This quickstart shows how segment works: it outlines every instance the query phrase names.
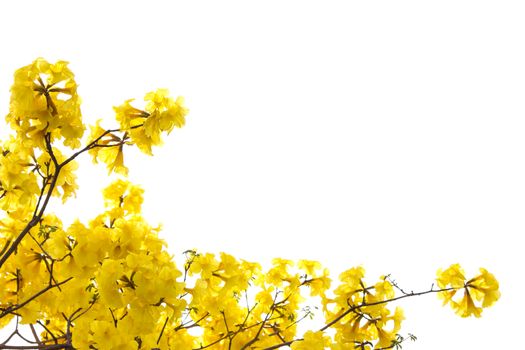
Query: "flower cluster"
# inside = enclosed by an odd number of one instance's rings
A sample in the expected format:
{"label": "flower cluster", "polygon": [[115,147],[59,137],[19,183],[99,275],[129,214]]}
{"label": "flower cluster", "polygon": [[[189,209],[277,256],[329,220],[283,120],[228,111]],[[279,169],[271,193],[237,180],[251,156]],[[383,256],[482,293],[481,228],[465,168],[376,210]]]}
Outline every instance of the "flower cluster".
{"label": "flower cluster", "polygon": [[444,270],[439,270],[437,276],[437,283],[439,287],[444,290],[437,295],[444,300],[444,305],[449,303],[456,313],[462,317],[467,317],[471,316],[480,317],[483,308],[493,305],[500,298],[499,284],[495,277],[484,268],[480,268],[480,274],[473,278],[467,280],[464,272],[459,264],[455,264]]}
{"label": "flower cluster", "polygon": [[107,167],[109,171],[127,175],[128,169],[124,164],[123,145],[135,145],[144,153],[152,156],[152,147],[162,144],[162,133],[170,133],[174,127],[181,128],[185,123],[185,117],[188,111],[184,106],[183,98],[179,97],[175,100],[170,97],[167,89],[159,89],[154,92],[147,93],[144,98],[147,103],[144,111],[131,105],[132,99],[126,101],[120,106],[114,108],[120,128],[116,130],[107,130],[101,127],[100,122],[91,127],[91,134],[89,142],[89,152],[92,156],[95,163],[102,161]]}
{"label": "flower cluster", "polygon": [[185,117],[188,111],[184,106],[184,100],[181,96],[175,100],[170,97],[167,89],[159,89],[155,91],[147,93],[144,98],[147,103],[144,111],[130,105],[133,100],[128,100],[122,105],[114,108],[116,113],[116,118],[120,125],[122,131],[128,132],[132,142],[136,144],[140,150],[147,154],[152,155],[152,146],[156,146],[162,144],[161,133],[165,132],[169,134],[175,127],[181,128],[185,123]]}
{"label": "flower cluster", "polygon": [[68,67],[68,62],[61,61],[51,64],[40,57],[31,64],[17,70],[14,75],[15,79],[11,91],[10,110],[6,120],[24,142],[42,149],[46,148],[45,140],[46,136],[52,141],[62,138],[64,145],[74,148],[80,147],[80,140],[85,129],[82,120],[80,108],[80,99],[77,93],[77,86],[72,72]]}

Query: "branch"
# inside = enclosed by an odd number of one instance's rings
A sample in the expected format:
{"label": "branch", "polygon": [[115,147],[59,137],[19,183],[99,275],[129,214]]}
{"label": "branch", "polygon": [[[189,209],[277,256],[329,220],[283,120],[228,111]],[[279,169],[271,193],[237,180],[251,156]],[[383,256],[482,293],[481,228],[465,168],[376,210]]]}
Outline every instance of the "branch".
{"label": "branch", "polygon": [[[105,136],[112,133],[117,132],[121,132],[123,131],[119,128],[117,129],[109,129],[107,130],[83,148],[73,154],[67,159],[60,164],[60,166],[64,166],[69,163],[75,159],[81,154],[95,147],[99,147],[102,145],[97,145],[98,140],[99,141]],[[136,129],[143,126],[143,124],[141,124],[130,127],[130,130],[135,129]],[[111,145],[114,146],[118,146],[121,144],[114,144],[116,145]]]}
{"label": "branch", "polygon": [[65,280],[61,282],[55,284],[51,284],[47,286],[47,287],[36,293],[32,296],[20,304],[14,305],[4,310],[0,314],[0,318],[1,318],[21,308],[38,297],[46,292],[51,289],[57,287],[64,284],[73,279],[73,277],[70,277]]}
{"label": "branch", "polygon": [[[259,328],[255,336],[242,347],[241,350],[243,350],[247,348],[259,340],[259,337],[264,327],[268,321],[272,316],[274,311],[275,311],[276,307],[279,303],[276,303],[277,298],[279,293],[278,294],[278,290],[275,294],[274,300],[269,313],[267,313],[264,319],[261,323]],[[284,300],[288,300],[288,297],[285,299]]]}
{"label": "branch", "polygon": [[430,290],[415,293],[413,292],[399,296],[394,298],[376,302],[370,303],[365,302],[351,307],[333,320],[320,329],[318,331],[324,331],[335,324],[347,315],[356,310],[364,307],[377,305],[384,304],[402,299],[409,297],[425,295],[425,294],[441,292],[453,290],[456,290],[456,288],[449,288],[433,290],[433,286]]}
{"label": "branch", "polygon": [[29,325],[33,336],[34,336],[35,340],[36,341],[38,345],[43,345],[43,344],[40,340],[40,339],[37,334],[33,324],[31,324]]}
{"label": "branch", "polygon": [[29,345],[25,346],[9,345],[0,345],[0,349],[4,349],[21,350],[25,349],[30,350],[48,350],[69,349],[73,349],[73,346],[70,344],[51,344],[49,345]]}
{"label": "branch", "polygon": [[[444,292],[446,291],[455,290],[458,288],[433,289],[433,285],[430,290],[425,291],[421,292],[415,292],[407,293],[398,297],[393,298],[381,301],[369,303],[364,302],[358,305],[352,306],[334,319],[318,330],[322,332],[331,327],[337,323],[343,318],[349,314],[355,311],[364,307],[377,305],[384,304],[406,298],[415,296],[419,296],[432,293]],[[268,347],[267,347],[262,350],[271,350],[278,349],[285,346],[289,346],[293,343],[299,341],[303,341],[303,338],[299,338]],[[395,344],[391,346],[383,349],[389,349],[394,348]]]}
{"label": "branch", "polygon": [[[207,312],[207,313],[196,321],[191,321],[186,323],[182,323],[174,329],[176,331],[180,330],[181,329],[187,329],[199,326],[199,322],[209,316],[209,312]],[[191,323],[192,322],[194,323]]]}
{"label": "branch", "polygon": [[169,319],[169,317],[166,317],[166,319],[164,323],[158,338],[156,342],[156,344],[159,344],[160,341],[164,332],[164,331]]}
{"label": "branch", "polygon": [[[0,268],[7,260],[16,250],[18,246],[26,235],[41,219],[43,215],[51,197],[54,189],[56,185],[59,174],[62,166],[57,163],[56,159],[52,150],[51,143],[49,137],[46,137],[46,146],[49,153],[55,165],[55,173],[53,176],[43,203],[40,209],[37,214],[33,214],[32,218],[26,226],[22,231],[16,238],[5,252],[0,259]],[[42,191],[40,197],[41,199],[44,192]],[[36,213],[38,208],[36,208],[34,213]],[[44,188],[47,184],[43,184]]]}

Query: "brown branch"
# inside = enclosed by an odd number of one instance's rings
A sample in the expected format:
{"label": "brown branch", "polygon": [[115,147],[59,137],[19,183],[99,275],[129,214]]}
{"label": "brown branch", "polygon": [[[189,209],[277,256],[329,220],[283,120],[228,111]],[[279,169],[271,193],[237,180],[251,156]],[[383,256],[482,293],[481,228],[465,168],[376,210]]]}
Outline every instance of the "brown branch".
{"label": "brown branch", "polygon": [[47,188],[48,182],[48,178],[46,177],[45,176],[42,180],[42,187],[40,191],[36,205],[33,214],[33,218],[37,216],[38,210],[39,207],[42,199],[44,196],[46,186]]}
{"label": "brown branch", "polygon": [[40,219],[37,214],[37,216],[34,216],[22,231],[7,249],[4,249],[5,253],[1,256],[0,261],[0,267],[4,266],[3,265],[7,260],[15,251],[22,240],[25,236],[30,230],[32,228],[37,224]]}
{"label": "brown branch", "polygon": [[37,334],[33,324],[30,324],[29,326],[31,330],[33,337],[34,335],[35,340],[38,345],[43,345],[43,344],[40,340],[40,339]]}
{"label": "brown branch", "polygon": [[[69,163],[75,159],[81,154],[95,147],[98,147],[97,142],[99,141],[105,136],[111,133],[118,132],[122,132],[122,130],[120,129],[108,129],[103,133],[83,148],[73,154],[67,159],[60,164],[60,166],[64,166]],[[143,124],[141,124],[134,126],[130,127],[130,129],[136,129],[143,126]]]}
{"label": "brown branch", "polygon": [[182,323],[173,330],[177,331],[181,329],[187,329],[199,326],[199,322],[209,316],[209,312],[207,312],[207,313],[196,321],[192,321],[194,322],[192,324],[188,324],[191,322],[184,323],[180,322]]}
{"label": "brown branch", "polygon": [[[272,306],[270,308],[270,312],[266,314],[265,318],[264,319],[261,323],[259,328],[255,336],[242,347],[241,350],[243,350],[247,348],[259,340],[259,337],[264,327],[268,321],[272,316],[275,310],[278,303],[276,303],[277,297],[279,295],[279,291],[276,291]],[[287,298],[285,300],[289,298],[287,296]]]}
{"label": "brown branch", "polygon": [[56,185],[60,171],[61,171],[62,165],[59,165],[56,159],[52,150],[50,139],[49,137],[46,137],[46,146],[52,160],[55,165],[55,173],[53,176],[43,203],[40,209],[36,215],[34,213],[32,218],[26,226],[14,241],[0,258],[0,268],[7,260],[16,250],[18,246],[26,235],[41,219],[49,202]]}
{"label": "brown branch", "polygon": [[227,336],[229,339],[228,346],[228,350],[231,350],[232,343],[233,337],[232,333],[229,329],[229,328],[225,314],[224,310],[220,311],[221,314],[222,315],[225,326],[227,332]]}
{"label": "brown branch", "polygon": [[357,305],[351,307],[333,320],[320,329],[318,331],[323,331],[327,329],[335,324],[347,315],[356,310],[360,309],[364,307],[372,306],[389,303],[390,302],[395,301],[409,297],[425,295],[425,294],[441,292],[455,290],[458,288],[448,288],[434,290],[433,287],[429,290],[425,291],[416,293],[412,292],[408,294],[401,295],[401,296],[381,301],[370,303],[364,303]]}
{"label": "brown branch", "polygon": [[19,304],[14,305],[4,310],[0,314],[0,318],[1,318],[21,308],[49,290],[64,284],[73,279],[73,277],[70,277],[65,280],[59,283],[55,284],[51,284],[49,285],[45,288],[36,293],[23,302]]}
{"label": "brown branch", "polygon": [[[401,296],[385,300],[369,303],[364,302],[358,305],[352,306],[334,319],[318,330],[322,332],[334,325],[347,315],[360,309],[365,307],[378,305],[387,303],[410,297],[419,296],[432,293],[444,292],[446,291],[455,290],[458,288],[452,288],[436,289],[430,288],[432,289],[426,291],[420,292],[413,292],[402,295]],[[288,346],[295,342],[305,340],[302,338],[298,338],[300,339],[296,339],[271,346],[263,349],[264,350],[271,350],[278,349],[285,346]],[[383,348],[384,349],[389,349],[396,345],[394,343],[391,347]]]}
{"label": "brown branch", "polygon": [[[55,344],[58,344],[58,340],[57,338],[46,325],[39,320],[35,321],[48,332],[47,333],[54,339],[50,340],[55,342]],[[50,341],[49,339],[48,341]]]}
{"label": "brown branch", "polygon": [[1,253],[0,251],[0,256],[2,256],[8,248],[11,242],[11,240],[7,240],[6,243],[2,249]]}
{"label": "brown branch", "polygon": [[[252,308],[249,308],[248,305],[248,299],[247,302],[247,313],[242,323],[243,324],[237,325],[238,329],[238,331],[234,333],[234,335],[230,338],[232,339],[238,334],[242,331],[249,328],[250,327],[246,327],[246,324],[252,311],[260,304],[256,303],[255,304]],[[246,293],[246,298],[247,296],[247,291]]]}
{"label": "brown branch", "polygon": [[13,345],[5,345],[1,344],[0,349],[22,350],[48,350],[69,349],[74,349],[72,345],[70,344],[61,344],[39,345],[25,345],[21,346]]}
{"label": "brown branch", "polygon": [[298,338],[300,339],[296,339],[289,341],[285,342],[275,345],[262,349],[265,350],[272,350],[277,349],[282,347],[291,345],[293,343],[299,341],[303,341],[304,339],[302,338]]}
{"label": "brown branch", "polygon": [[[2,254],[0,258],[0,268],[16,250],[18,246],[26,235],[41,219],[49,202],[56,185],[61,169],[81,154],[96,146],[96,143],[109,133],[122,131],[120,129],[111,129],[107,130],[94,140],[82,149],[76,152],[64,161],[59,164],[54,154],[49,133],[45,135],[46,149],[51,158],[52,161],[55,166],[55,174],[53,174],[44,202],[40,208],[36,207],[32,218],[26,226],[17,237],[9,246],[2,249]],[[39,205],[45,191],[45,187],[49,184],[44,182],[42,186],[41,193],[37,202]],[[144,125],[142,124],[131,127],[130,129],[135,129]]]}
{"label": "brown branch", "polygon": [[208,348],[224,340],[229,336],[227,335],[225,335],[210,343],[204,346],[201,345],[199,348],[195,348],[194,350],[200,350]]}
{"label": "brown branch", "polygon": [[169,317],[166,317],[166,319],[164,323],[158,338],[156,342],[156,344],[160,344],[159,343],[164,332],[164,331],[169,319]]}

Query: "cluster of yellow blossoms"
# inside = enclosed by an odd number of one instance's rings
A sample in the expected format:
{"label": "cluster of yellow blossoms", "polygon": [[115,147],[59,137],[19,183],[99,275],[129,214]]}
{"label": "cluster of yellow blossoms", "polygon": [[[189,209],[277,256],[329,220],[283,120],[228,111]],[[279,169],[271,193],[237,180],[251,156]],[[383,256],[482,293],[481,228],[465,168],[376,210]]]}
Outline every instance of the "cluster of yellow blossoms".
{"label": "cluster of yellow blossoms", "polygon": [[[445,304],[450,303],[452,307],[459,316],[466,317],[472,316],[481,317],[482,308],[488,307],[494,304],[500,298],[499,285],[495,277],[484,268],[480,268],[480,274],[473,278],[467,280],[464,272],[459,264],[453,264],[447,269],[438,271],[437,283],[439,288],[446,290],[439,293],[439,297],[443,299]],[[463,297],[458,300],[462,293]]]}
{"label": "cluster of yellow blossoms", "polygon": [[80,139],[85,131],[80,112],[80,99],[77,93],[77,86],[73,74],[67,66],[67,62],[61,61],[51,64],[42,59],[37,59],[30,65],[21,68],[16,71],[14,77],[14,83],[11,89],[10,111],[6,119],[12,128],[16,131],[18,138],[28,145],[44,149],[45,145],[44,138],[49,137],[51,141],[63,138],[64,145],[75,148],[80,147]]}
{"label": "cluster of yellow blossoms", "polygon": [[[185,260],[177,265],[158,235],[159,228],[151,227],[140,214],[144,191],[121,178],[104,190],[105,210],[87,223],[77,221],[66,228],[57,216],[46,211],[50,198],[55,195],[65,201],[76,191],[76,157],[89,152],[95,162],[103,162],[111,173],[127,174],[122,151],[126,145],[133,145],[150,155],[153,146],[162,144],[161,135],[184,125],[187,111],[181,98],[171,99],[165,89],[147,93],[145,110],[132,107],[130,99],[115,109],[118,128],[106,129],[98,125],[91,127],[91,135],[85,140],[76,83],[65,62],[50,63],[38,58],[34,63],[16,71],[7,121],[16,133],[0,145],[0,205],[4,214],[0,218],[0,329],[13,320],[39,328],[41,333],[29,348],[40,349],[272,349],[283,348],[316,350],[377,349],[393,348],[405,340],[399,333],[404,316],[401,308],[390,309],[390,301],[417,295],[437,292],[461,316],[480,315],[481,308],[492,305],[499,297],[498,284],[494,277],[483,268],[479,276],[467,280],[458,264],[438,273],[438,288],[418,293],[406,293],[384,275],[376,283],[367,284],[363,267],[351,268],[340,275],[338,283],[333,287],[327,270],[316,261],[275,259],[266,271],[259,264],[242,260],[227,254],[201,254],[194,250],[185,251]],[[304,332],[299,325],[308,317],[320,317],[318,329]]]}

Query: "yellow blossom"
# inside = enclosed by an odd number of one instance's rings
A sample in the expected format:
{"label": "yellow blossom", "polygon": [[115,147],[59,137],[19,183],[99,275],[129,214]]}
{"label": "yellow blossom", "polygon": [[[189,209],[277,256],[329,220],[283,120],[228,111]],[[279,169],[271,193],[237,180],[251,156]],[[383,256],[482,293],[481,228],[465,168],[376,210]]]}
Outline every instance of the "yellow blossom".
{"label": "yellow blossom", "polygon": [[499,299],[500,295],[498,282],[491,273],[482,268],[480,270],[481,274],[467,281],[464,275],[463,269],[457,263],[444,270],[439,270],[437,279],[438,285],[443,290],[438,295],[444,300],[444,304],[449,303],[455,312],[462,317],[467,317],[471,316],[480,317],[483,308],[490,306]]}
{"label": "yellow blossom", "polygon": [[31,64],[16,70],[14,82],[11,88],[11,95],[10,110],[6,119],[26,143],[44,150],[46,146],[45,135],[49,135],[51,142],[55,139],[63,139],[64,145],[74,148],[78,148],[85,128],[81,121],[80,102],[77,92],[77,86],[72,71],[67,67],[68,63],[64,61],[59,61],[55,63],[50,63],[40,57]]}
{"label": "yellow blossom", "polygon": [[292,350],[324,350],[328,345],[329,347],[330,340],[323,332],[319,332],[307,331],[304,335],[304,339],[301,341],[297,341],[292,344],[291,347]]}

